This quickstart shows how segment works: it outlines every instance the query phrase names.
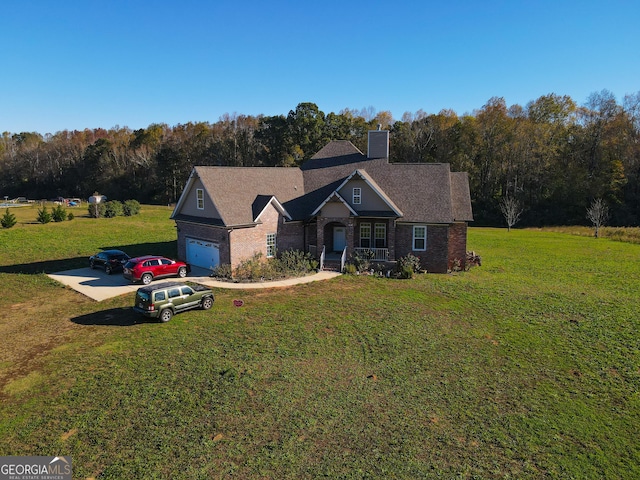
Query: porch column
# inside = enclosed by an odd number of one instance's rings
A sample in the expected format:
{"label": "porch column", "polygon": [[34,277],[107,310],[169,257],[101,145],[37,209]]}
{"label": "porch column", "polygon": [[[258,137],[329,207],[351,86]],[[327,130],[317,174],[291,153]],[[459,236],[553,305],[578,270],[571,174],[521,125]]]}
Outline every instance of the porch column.
{"label": "porch column", "polygon": [[395,243],[396,239],[395,220],[392,219],[387,222],[387,236],[389,257],[388,258],[389,261],[396,261]]}
{"label": "porch column", "polygon": [[349,217],[343,220],[346,225],[346,238],[347,256],[353,254],[355,246],[355,221],[354,217]]}
{"label": "porch column", "polygon": [[316,224],[317,248],[317,253],[318,257],[319,257],[325,244],[324,234],[324,230],[327,223],[326,219],[322,218],[318,218]]}

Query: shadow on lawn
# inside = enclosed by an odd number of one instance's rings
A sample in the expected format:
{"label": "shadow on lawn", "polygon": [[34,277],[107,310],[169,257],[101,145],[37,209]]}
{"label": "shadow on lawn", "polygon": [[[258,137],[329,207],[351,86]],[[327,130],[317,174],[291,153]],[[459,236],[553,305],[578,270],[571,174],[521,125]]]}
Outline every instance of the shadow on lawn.
{"label": "shadow on lawn", "polygon": [[126,327],[155,321],[153,319],[149,319],[135,312],[129,307],[122,307],[120,308],[113,308],[71,318],[72,322],[80,325],[91,326],[89,325],[114,326]]}
{"label": "shadow on lawn", "polygon": [[[88,266],[89,260],[89,256],[54,260],[50,260],[39,262],[0,266],[0,273],[23,274],[49,274]],[[122,250],[132,257],[140,256],[149,254],[162,255],[175,259],[177,250],[176,241],[169,242],[164,242],[146,243],[127,245],[112,245],[100,247],[100,250],[115,249]]]}

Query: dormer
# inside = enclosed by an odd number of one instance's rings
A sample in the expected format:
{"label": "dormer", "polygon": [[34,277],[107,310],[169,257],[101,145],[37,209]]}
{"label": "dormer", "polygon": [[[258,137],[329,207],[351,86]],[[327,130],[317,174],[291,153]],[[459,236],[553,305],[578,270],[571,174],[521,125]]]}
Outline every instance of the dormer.
{"label": "dormer", "polygon": [[321,209],[330,202],[339,202],[344,210],[344,212],[353,216],[368,216],[368,215],[399,218],[403,216],[402,212],[388,196],[366,172],[366,171],[358,169],[343,181],[340,186],[329,195],[316,209],[312,214],[313,215],[320,213]]}

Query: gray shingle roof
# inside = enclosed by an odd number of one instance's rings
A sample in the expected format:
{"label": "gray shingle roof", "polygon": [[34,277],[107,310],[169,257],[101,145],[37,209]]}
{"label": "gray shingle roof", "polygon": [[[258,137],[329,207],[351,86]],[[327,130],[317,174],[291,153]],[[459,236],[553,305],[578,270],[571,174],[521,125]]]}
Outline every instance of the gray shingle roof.
{"label": "gray shingle roof", "polygon": [[226,226],[253,224],[256,209],[274,195],[294,220],[307,220],[315,209],[356,170],[362,170],[384,193],[404,215],[400,220],[408,222],[449,223],[456,221],[473,221],[467,173],[450,172],[449,164],[409,164],[389,163],[387,159],[368,159],[349,141],[333,141],[323,148],[300,168],[274,167],[195,167],[194,172],[201,180]]}
{"label": "gray shingle roof", "polygon": [[246,225],[254,223],[254,205],[261,200],[264,195],[270,198],[274,195],[293,218],[297,218],[301,213],[296,210],[297,204],[293,200],[301,196],[304,192],[304,186],[302,174],[299,168],[275,167],[211,167],[199,166],[194,169],[211,198],[223,221],[226,226]]}
{"label": "gray shingle roof", "polygon": [[468,174],[465,172],[451,172],[452,188],[452,195],[454,210],[453,212],[454,220],[459,221],[473,221],[473,216],[470,198],[470,193]]}

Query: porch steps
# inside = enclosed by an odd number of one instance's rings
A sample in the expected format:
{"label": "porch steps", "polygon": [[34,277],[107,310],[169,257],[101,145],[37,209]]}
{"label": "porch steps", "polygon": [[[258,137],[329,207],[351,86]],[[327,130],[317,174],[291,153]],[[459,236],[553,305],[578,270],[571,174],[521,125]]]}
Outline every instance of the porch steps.
{"label": "porch steps", "polygon": [[325,260],[324,264],[323,271],[332,271],[340,273],[341,268],[341,264],[340,260]]}

